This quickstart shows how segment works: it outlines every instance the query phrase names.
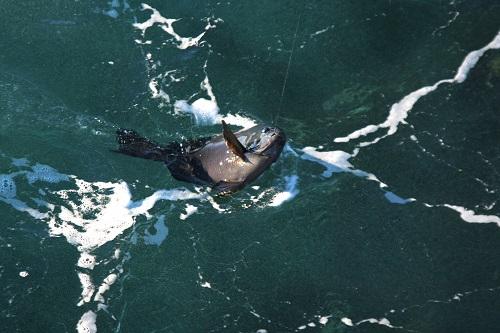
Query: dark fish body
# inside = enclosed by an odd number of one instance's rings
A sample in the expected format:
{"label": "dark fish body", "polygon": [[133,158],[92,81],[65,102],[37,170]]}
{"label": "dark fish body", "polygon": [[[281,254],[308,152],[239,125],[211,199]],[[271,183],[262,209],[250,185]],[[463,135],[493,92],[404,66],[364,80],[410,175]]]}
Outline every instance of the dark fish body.
{"label": "dark fish body", "polygon": [[117,135],[119,146],[118,152],[133,156],[164,162],[175,179],[197,184],[207,185],[222,193],[230,193],[240,189],[260,176],[271,164],[277,160],[286,142],[285,134],[279,128],[260,125],[234,133],[230,131],[227,125],[223,122],[224,130],[223,135],[170,143],[166,145],[160,145],[138,135],[135,131],[121,129],[117,131]]}

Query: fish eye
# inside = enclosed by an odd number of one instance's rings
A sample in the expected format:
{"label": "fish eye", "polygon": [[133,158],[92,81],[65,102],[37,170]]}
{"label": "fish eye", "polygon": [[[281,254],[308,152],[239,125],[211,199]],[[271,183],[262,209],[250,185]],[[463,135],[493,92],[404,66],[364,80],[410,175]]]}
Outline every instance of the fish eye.
{"label": "fish eye", "polygon": [[269,127],[265,127],[262,131],[262,133],[267,133],[272,129]]}

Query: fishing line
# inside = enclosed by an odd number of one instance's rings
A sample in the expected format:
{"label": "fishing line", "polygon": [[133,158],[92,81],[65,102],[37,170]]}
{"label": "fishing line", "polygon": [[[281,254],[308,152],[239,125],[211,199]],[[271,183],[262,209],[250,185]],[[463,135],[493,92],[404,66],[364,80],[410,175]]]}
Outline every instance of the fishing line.
{"label": "fishing line", "polygon": [[296,25],[294,37],[291,51],[290,56],[288,60],[288,63],[282,88],[279,105],[279,107],[275,117],[272,123],[274,124],[276,123],[280,113],[287,82],[291,65],[297,37],[300,24],[300,21],[302,13],[300,13],[298,17],[297,23]]}

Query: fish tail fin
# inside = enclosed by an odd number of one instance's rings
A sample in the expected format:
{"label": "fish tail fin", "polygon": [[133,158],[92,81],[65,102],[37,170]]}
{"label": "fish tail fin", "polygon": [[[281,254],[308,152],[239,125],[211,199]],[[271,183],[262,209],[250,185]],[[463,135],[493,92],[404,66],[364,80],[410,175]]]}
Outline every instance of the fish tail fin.
{"label": "fish tail fin", "polygon": [[125,129],[118,129],[116,132],[119,149],[114,151],[131,156],[158,161],[166,161],[169,155],[171,155],[168,150],[156,143],[150,140],[140,136],[138,133],[133,130]]}

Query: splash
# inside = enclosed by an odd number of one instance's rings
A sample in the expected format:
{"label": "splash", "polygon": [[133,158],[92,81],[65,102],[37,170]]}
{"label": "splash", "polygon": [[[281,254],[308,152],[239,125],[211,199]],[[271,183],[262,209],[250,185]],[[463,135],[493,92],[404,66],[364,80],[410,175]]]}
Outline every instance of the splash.
{"label": "splash", "polygon": [[229,124],[241,127],[247,129],[257,125],[255,121],[247,117],[239,115],[235,115],[228,113],[225,117],[219,114],[220,110],[211,84],[206,73],[207,62],[205,62],[204,68],[205,76],[204,80],[200,83],[201,90],[205,91],[209,98],[210,99],[202,98],[196,100],[190,105],[187,100],[179,100],[174,103],[174,108],[177,113],[185,113],[192,114],[197,125],[202,126],[220,124],[222,119]]}
{"label": "splash", "polygon": [[220,120],[219,110],[220,110],[217,104],[216,98],[209,80],[207,75],[204,79],[200,85],[201,89],[205,91],[209,97],[209,99],[204,98],[200,98],[196,100],[190,105],[186,100],[180,100],[176,101],[174,105],[174,109],[178,112],[191,113],[194,117],[196,125],[212,125],[216,123]]}
{"label": "splash", "polygon": [[193,115],[196,124],[201,126],[208,125],[212,125],[220,122],[219,108],[212,86],[209,81],[206,69],[207,67],[207,62],[205,62],[203,69],[205,76],[204,80],[200,84],[200,89],[206,92],[209,98],[199,98],[190,104],[185,100],[179,100],[175,102],[174,107],[175,111],[179,113],[180,112],[189,113]]}
{"label": "splash", "polygon": [[196,125],[201,126],[213,125],[220,124],[222,119],[228,124],[240,127],[244,130],[256,126],[257,124],[253,119],[237,114],[228,113],[227,115],[223,116],[219,114],[219,108],[215,101],[210,100],[203,98],[199,98],[191,104],[184,100],[175,101],[174,108],[177,113],[187,113],[193,115]]}
{"label": "splash", "polygon": [[269,206],[274,207],[280,206],[285,202],[289,201],[296,197],[299,192],[297,185],[298,185],[298,181],[299,177],[296,175],[293,175],[284,177],[286,183],[285,190],[274,195],[269,204]]}

